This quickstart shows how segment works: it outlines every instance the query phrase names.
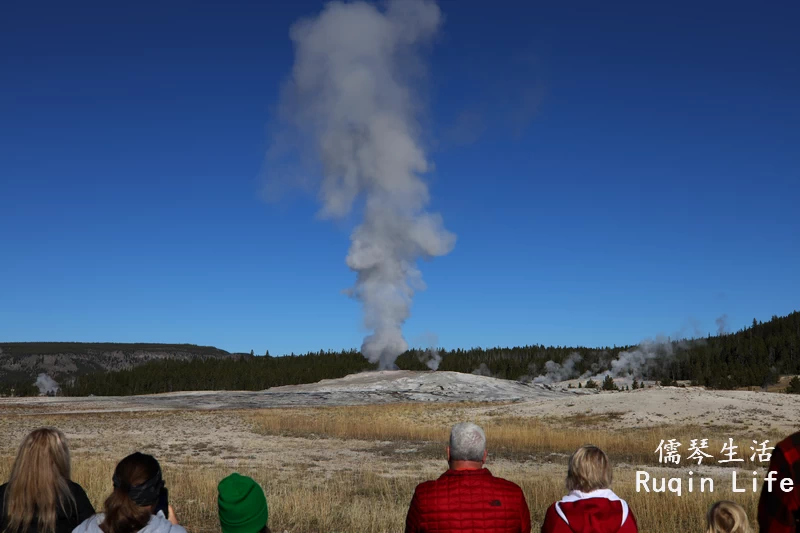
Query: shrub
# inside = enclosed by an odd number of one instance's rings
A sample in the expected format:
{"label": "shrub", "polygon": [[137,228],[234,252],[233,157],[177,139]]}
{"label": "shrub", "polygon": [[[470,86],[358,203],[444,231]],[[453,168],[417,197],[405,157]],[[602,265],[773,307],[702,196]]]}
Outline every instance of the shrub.
{"label": "shrub", "polygon": [[800,394],[800,377],[794,376],[790,381],[788,386],[786,392],[790,394]]}

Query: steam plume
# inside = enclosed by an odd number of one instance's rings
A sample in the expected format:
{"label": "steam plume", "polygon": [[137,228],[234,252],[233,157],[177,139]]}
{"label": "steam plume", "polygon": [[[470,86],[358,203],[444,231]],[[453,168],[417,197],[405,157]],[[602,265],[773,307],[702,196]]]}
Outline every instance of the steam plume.
{"label": "steam plume", "polygon": [[727,314],[723,314],[715,320],[717,327],[717,334],[720,335],[727,333],[727,324],[728,318]]}
{"label": "steam plume", "polygon": [[488,367],[485,363],[481,363],[479,367],[471,372],[474,375],[484,376],[489,377],[493,377],[492,373]]}
{"label": "steam plume", "polygon": [[413,89],[420,72],[420,47],[431,41],[440,26],[441,12],[433,0],[388,0],[383,11],[366,2],[329,2],[318,16],[299,21],[289,31],[295,48],[295,64],[282,94],[281,112],[291,138],[302,139],[314,160],[321,165],[322,180],[319,192],[322,217],[341,218],[351,212],[355,203],[364,200],[363,221],[351,233],[351,245],[345,262],[356,274],[356,284],[347,293],[363,304],[365,326],[373,332],[363,340],[362,352],[370,361],[379,363],[380,368],[393,368],[396,357],[409,348],[401,329],[409,315],[414,292],[425,288],[417,264],[418,260],[445,255],[455,246],[455,236],[444,228],[440,215],[425,211],[430,198],[427,186],[420,176],[431,169],[420,139],[419,115],[421,104]]}
{"label": "steam plume", "polygon": [[442,356],[439,352],[438,345],[438,336],[434,333],[427,331],[415,339],[415,344],[424,347],[416,352],[418,360],[426,365],[431,370],[437,370],[442,360]]}
{"label": "steam plume", "polygon": [[48,374],[44,373],[40,373],[37,377],[35,382],[35,386],[39,388],[40,395],[55,394],[60,388],[57,382],[51,378]]}
{"label": "steam plume", "polygon": [[582,359],[581,353],[573,352],[560,364],[550,360],[545,363],[545,374],[534,378],[534,383],[550,383],[567,380],[578,377],[588,377],[592,373],[588,372],[581,376],[579,376],[576,366]]}
{"label": "steam plume", "polygon": [[[619,352],[618,357],[610,362],[610,373],[612,377],[621,377],[630,376],[641,378],[648,369],[657,361],[662,362],[667,360],[672,357],[674,353],[675,343],[671,342],[668,338],[659,336],[654,340],[646,340],[634,349],[629,351],[623,351]],[[606,375],[603,372],[601,376]]]}

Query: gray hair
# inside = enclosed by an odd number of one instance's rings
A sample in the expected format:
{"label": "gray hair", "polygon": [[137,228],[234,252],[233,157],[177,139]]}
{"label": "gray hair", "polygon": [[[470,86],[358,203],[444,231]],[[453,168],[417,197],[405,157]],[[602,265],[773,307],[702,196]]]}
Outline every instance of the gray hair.
{"label": "gray hair", "polygon": [[450,449],[450,460],[483,462],[484,457],[484,453],[486,449],[486,438],[483,429],[475,424],[468,422],[463,422],[453,426],[451,432],[449,445]]}

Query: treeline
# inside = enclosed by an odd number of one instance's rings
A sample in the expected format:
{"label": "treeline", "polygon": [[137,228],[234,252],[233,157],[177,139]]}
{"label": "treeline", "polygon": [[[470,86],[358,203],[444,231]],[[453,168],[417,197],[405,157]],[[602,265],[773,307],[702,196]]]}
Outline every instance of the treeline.
{"label": "treeline", "polygon": [[31,355],[82,354],[86,353],[109,352],[185,352],[195,354],[199,356],[225,356],[230,354],[226,351],[210,346],[200,346],[192,344],[167,344],[145,343],[91,343],[69,342],[9,342],[0,344],[0,354],[18,358]]}
{"label": "treeline", "polygon": [[126,370],[111,372],[98,372],[75,377],[61,385],[61,393],[68,396],[106,395],[130,395],[195,390],[259,390],[276,386],[316,382],[324,379],[337,378],[362,371],[376,368],[355,350],[340,352],[321,352],[298,356],[294,355],[281,357],[261,356],[249,356],[230,359],[157,360]]}
{"label": "treeline", "polygon": [[40,389],[35,385],[34,378],[26,376],[22,377],[8,378],[4,381],[0,381],[0,396],[36,396],[40,395]]}
{"label": "treeline", "polygon": [[[599,375],[612,367],[612,362],[636,350],[647,352],[644,362],[631,373],[633,377],[667,383],[677,380],[690,380],[695,384],[724,389],[748,386],[764,386],[777,382],[779,375],[800,374],[800,311],[784,317],[775,317],[763,323],[754,320],[751,326],[734,333],[690,340],[670,341],[645,347],[609,347],[603,348],[526,346],[509,348],[438,350],[434,357],[440,358],[439,370],[484,374],[507,379],[528,379],[551,372],[556,363],[558,379],[574,378],[586,374]],[[356,372],[375,369],[357,350],[337,352],[329,351],[279,357],[249,356],[236,358],[152,361],[128,370],[92,373],[75,377],[61,384],[63,395],[124,395],[189,390],[260,390],[274,386],[305,383],[340,377]],[[435,355],[423,350],[410,350],[399,357],[396,363],[400,369],[426,370],[426,362]],[[23,390],[39,393],[21,384],[14,394],[21,394]]]}
{"label": "treeline", "polygon": [[714,388],[726,389],[747,386],[766,386],[777,382],[780,375],[800,374],[800,312],[795,312],[785,317],[774,317],[768,322],[757,322],[755,318],[751,326],[736,333],[697,340],[677,349],[675,356],[666,362],[654,379],[690,380],[694,383]]}
{"label": "treeline", "polygon": [[[478,373],[500,378],[517,380],[531,378],[547,373],[546,362],[553,361],[560,364],[571,355],[576,353],[580,354],[580,361],[574,366],[577,372],[576,376],[588,371],[593,372],[600,372],[617,353],[629,347],[597,348],[575,347],[556,347],[540,345],[531,345],[520,347],[510,347],[458,349],[450,350],[438,349],[437,353],[441,360],[437,370],[467,373]],[[400,369],[421,370],[428,369],[426,362],[432,357],[428,350],[410,350],[399,357],[396,362]]]}
{"label": "treeline", "polygon": [[[547,374],[547,362],[552,361],[561,365],[571,357],[573,371],[561,377],[577,377],[587,373],[600,374],[611,368],[612,361],[619,360],[623,353],[637,350],[648,352],[641,358],[646,361],[632,373],[634,377],[667,383],[679,380],[689,380],[695,384],[712,388],[727,389],[748,386],[765,386],[777,382],[780,375],[800,374],[800,312],[794,312],[784,317],[773,316],[769,322],[753,321],[751,326],[734,333],[695,339],[669,341],[644,347],[582,348],[531,346],[515,348],[504,348],[439,351],[441,358],[439,369],[463,372],[476,372],[508,379],[517,379]],[[398,361],[399,367],[426,368],[419,360],[427,356],[423,351],[403,354]]]}

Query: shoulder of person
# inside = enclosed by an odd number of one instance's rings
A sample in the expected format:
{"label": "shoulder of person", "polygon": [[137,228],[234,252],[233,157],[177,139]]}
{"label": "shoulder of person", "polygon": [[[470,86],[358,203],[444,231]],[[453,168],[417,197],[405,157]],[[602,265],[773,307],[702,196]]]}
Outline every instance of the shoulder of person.
{"label": "shoulder of person", "polygon": [[545,513],[544,520],[545,523],[557,519],[562,522],[562,520],[558,513],[556,509],[557,502],[554,502],[547,508]]}
{"label": "shoulder of person", "polygon": [[553,502],[553,503],[549,505],[547,509],[546,508],[545,517],[546,517],[551,514],[557,514],[556,509],[556,504],[559,502]]}
{"label": "shoulder of person", "polygon": [[82,495],[86,495],[86,493],[82,486],[75,482],[71,480],[67,483],[69,483],[69,487],[71,491],[73,494]]}
{"label": "shoulder of person", "polygon": [[440,479],[435,479],[431,480],[428,480],[420,483],[416,486],[415,490],[415,494],[423,494],[429,492],[434,489],[438,485],[442,485]]}
{"label": "shoulder of person", "polygon": [[153,515],[148,524],[144,529],[153,533],[187,533],[184,526],[172,524],[163,514],[160,510],[159,514]]}
{"label": "shoulder of person", "polygon": [[72,533],[93,533],[99,531],[101,531],[99,526],[102,522],[104,518],[104,513],[99,513],[94,515],[93,515],[86,519],[73,529]]}
{"label": "shoulder of person", "polygon": [[510,492],[517,492],[521,494],[523,493],[521,487],[517,484],[507,479],[495,476],[492,475],[491,479],[494,484],[507,490]]}
{"label": "shoulder of person", "polygon": [[[633,512],[628,505],[628,513],[620,531],[623,533],[630,531],[638,531],[638,524]],[[627,502],[625,502],[627,506]]]}
{"label": "shoulder of person", "polygon": [[547,508],[541,530],[544,533],[556,533],[570,531],[569,527],[559,515],[556,510],[556,501]]}

